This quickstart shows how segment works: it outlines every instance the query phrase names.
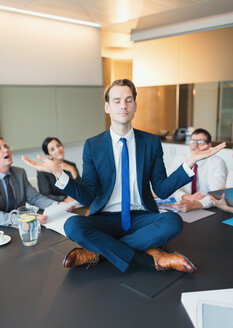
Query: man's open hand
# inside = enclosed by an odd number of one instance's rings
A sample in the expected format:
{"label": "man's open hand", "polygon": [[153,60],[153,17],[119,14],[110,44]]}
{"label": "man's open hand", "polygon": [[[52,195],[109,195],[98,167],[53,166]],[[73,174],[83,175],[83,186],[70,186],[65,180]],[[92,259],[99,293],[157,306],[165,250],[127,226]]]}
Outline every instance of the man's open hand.
{"label": "man's open hand", "polygon": [[62,173],[62,166],[54,161],[39,155],[36,157],[42,162],[37,162],[25,156],[22,156],[22,159],[25,163],[39,171],[46,172],[54,174],[59,179]]}
{"label": "man's open hand", "polygon": [[197,161],[205,159],[215,154],[221,150],[226,147],[226,142],[223,142],[215,147],[207,149],[208,147],[208,145],[204,145],[195,150],[193,150],[186,161],[187,164],[191,169],[193,166]]}

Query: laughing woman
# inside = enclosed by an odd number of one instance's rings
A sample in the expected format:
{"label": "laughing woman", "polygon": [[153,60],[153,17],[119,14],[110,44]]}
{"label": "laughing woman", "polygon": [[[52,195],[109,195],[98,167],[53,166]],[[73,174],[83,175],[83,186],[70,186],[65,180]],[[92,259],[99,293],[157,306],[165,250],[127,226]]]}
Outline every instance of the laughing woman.
{"label": "laughing woman", "polygon": [[[64,147],[60,141],[60,140],[54,137],[47,137],[42,144],[42,148],[47,157],[52,160],[57,162],[61,165],[63,170],[69,175],[69,177],[74,179],[75,181],[80,182],[81,178],[75,163],[64,160]],[[45,195],[50,198],[57,201],[64,201],[68,202],[73,200],[64,194],[60,192],[60,191],[55,185],[56,179],[54,175],[50,173],[42,172],[37,172],[38,183],[38,187],[41,194]]]}

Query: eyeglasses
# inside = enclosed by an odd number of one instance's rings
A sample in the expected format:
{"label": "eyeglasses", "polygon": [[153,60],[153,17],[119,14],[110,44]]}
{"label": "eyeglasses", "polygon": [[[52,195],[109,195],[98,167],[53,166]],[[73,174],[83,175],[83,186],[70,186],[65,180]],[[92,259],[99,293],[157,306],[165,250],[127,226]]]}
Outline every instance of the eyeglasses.
{"label": "eyeglasses", "polygon": [[10,146],[6,144],[5,144],[1,147],[0,148],[0,152],[3,151],[4,147],[6,149],[10,149]]}
{"label": "eyeglasses", "polygon": [[202,144],[208,143],[207,140],[201,140],[195,139],[191,139],[189,143],[192,144],[196,143],[201,145]]}

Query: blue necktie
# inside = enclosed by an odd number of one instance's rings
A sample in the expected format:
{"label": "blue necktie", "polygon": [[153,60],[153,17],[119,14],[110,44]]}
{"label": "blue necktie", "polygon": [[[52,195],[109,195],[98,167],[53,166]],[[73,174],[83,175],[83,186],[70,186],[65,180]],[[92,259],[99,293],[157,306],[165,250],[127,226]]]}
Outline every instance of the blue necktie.
{"label": "blue necktie", "polygon": [[127,139],[125,138],[120,138],[123,144],[122,151],[122,215],[122,228],[126,231],[128,231],[130,227],[131,223],[130,222],[130,199],[129,178],[129,160],[127,144]]}

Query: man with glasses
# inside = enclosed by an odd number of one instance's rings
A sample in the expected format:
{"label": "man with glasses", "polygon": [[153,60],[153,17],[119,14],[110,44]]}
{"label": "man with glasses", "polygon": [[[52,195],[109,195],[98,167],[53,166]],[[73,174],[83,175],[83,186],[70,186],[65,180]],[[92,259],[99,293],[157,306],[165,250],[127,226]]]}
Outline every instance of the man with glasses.
{"label": "man with glasses", "polygon": [[[9,219],[9,212],[13,209],[15,209],[21,206],[24,206],[27,201],[30,205],[34,205],[42,209],[51,205],[54,201],[44,196],[39,193],[32,187],[27,178],[26,173],[24,169],[18,167],[12,166],[12,157],[10,148],[0,136],[0,225],[6,226],[10,224]],[[41,223],[45,223],[47,217],[40,214],[39,213],[38,218]]]}
{"label": "man with glasses", "polygon": [[[208,208],[214,205],[213,204],[208,194],[209,191],[216,190],[221,188],[225,186],[226,179],[227,175],[227,168],[224,160],[219,157],[215,155],[208,158],[197,162],[193,169],[195,174],[193,181],[175,192],[173,195],[178,203],[175,206],[183,212],[186,212],[194,209],[203,208]],[[199,148],[204,147],[208,150],[211,146],[211,136],[209,132],[205,129],[199,128],[192,133],[189,146],[191,153]],[[173,169],[175,170],[178,165],[178,159],[176,165],[174,163]]]}

